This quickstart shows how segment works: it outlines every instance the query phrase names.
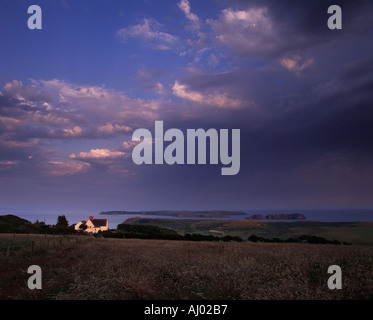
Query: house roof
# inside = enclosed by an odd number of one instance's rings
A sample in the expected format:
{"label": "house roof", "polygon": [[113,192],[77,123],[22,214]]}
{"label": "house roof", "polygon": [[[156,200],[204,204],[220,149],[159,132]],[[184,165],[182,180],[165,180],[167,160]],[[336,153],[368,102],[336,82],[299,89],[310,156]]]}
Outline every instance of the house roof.
{"label": "house roof", "polygon": [[94,227],[99,227],[108,225],[107,224],[107,219],[91,219],[89,220],[93,223]]}

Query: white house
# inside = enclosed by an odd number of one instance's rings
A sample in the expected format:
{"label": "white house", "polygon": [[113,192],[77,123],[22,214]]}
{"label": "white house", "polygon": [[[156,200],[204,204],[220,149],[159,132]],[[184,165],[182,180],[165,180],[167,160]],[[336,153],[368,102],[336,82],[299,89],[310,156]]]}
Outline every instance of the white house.
{"label": "white house", "polygon": [[75,226],[75,230],[77,230],[81,227],[82,223],[84,226],[85,224],[87,228],[85,230],[86,232],[91,233],[96,233],[100,231],[103,231],[108,230],[108,220],[106,219],[94,219],[93,216],[90,216],[88,222],[84,221],[82,221],[78,222]]}

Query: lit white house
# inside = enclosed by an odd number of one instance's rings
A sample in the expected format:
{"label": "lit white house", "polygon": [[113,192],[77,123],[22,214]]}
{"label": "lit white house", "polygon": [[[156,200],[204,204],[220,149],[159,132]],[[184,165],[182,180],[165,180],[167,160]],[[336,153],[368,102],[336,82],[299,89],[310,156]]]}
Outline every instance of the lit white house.
{"label": "lit white house", "polygon": [[96,233],[100,231],[103,231],[108,230],[108,220],[106,219],[94,219],[93,216],[90,216],[88,222],[84,221],[82,221],[78,222],[75,226],[75,230],[79,230],[83,224],[84,225],[87,227],[84,231],[88,232],[89,233]]}

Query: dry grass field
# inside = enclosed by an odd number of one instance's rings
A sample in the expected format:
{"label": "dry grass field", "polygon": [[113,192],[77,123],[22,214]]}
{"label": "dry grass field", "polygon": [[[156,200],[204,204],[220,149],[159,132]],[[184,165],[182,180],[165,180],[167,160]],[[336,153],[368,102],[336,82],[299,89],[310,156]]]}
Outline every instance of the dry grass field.
{"label": "dry grass field", "polygon": [[[199,242],[127,239],[95,239],[88,242],[72,242],[68,245],[36,249],[32,254],[29,249],[14,251],[8,256],[2,253],[0,257],[0,299],[61,299],[78,300],[129,299],[199,299],[203,300],[216,299],[236,299],[240,300],[255,299],[300,299],[304,300],[321,299],[373,299],[373,247],[298,244],[211,242]],[[27,268],[33,264],[41,266],[43,288],[39,290],[30,290],[27,286]],[[342,268],[342,290],[330,290],[327,286],[328,277],[327,268],[334,263]]]}

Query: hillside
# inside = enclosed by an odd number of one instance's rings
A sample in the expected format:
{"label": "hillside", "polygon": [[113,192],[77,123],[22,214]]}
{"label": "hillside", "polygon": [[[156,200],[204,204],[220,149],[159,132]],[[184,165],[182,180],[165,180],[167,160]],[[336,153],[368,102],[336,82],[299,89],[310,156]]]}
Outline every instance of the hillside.
{"label": "hillside", "polygon": [[299,213],[282,213],[280,214],[269,214],[265,216],[258,214],[251,215],[247,217],[245,218],[247,219],[264,219],[283,220],[297,220],[306,219],[306,218],[303,214]]}
{"label": "hillside", "polygon": [[216,235],[216,231],[222,231],[225,235],[238,236],[246,240],[249,236],[254,235],[266,238],[274,238],[285,239],[300,236],[306,234],[344,242],[348,242],[357,245],[373,245],[373,222],[319,222],[305,221],[287,222],[265,221],[243,220],[213,220],[173,219],[137,218],[126,219],[126,223],[155,225],[172,229],[181,234],[189,233],[212,234]]}
{"label": "hillside", "polygon": [[30,221],[26,220],[18,217],[14,215],[4,215],[0,216],[0,233],[11,232],[21,232],[19,233],[28,232],[33,232],[35,228],[34,227]]}
{"label": "hillside", "polygon": [[[74,234],[76,232],[73,226],[63,225],[58,225],[58,221],[56,225],[48,225],[43,222],[37,221],[33,223],[27,220],[18,217],[14,215],[0,215],[0,233],[15,233],[40,234],[65,234],[69,233]],[[57,221],[60,217],[60,215],[57,219]],[[65,216],[61,216],[62,219]]]}

